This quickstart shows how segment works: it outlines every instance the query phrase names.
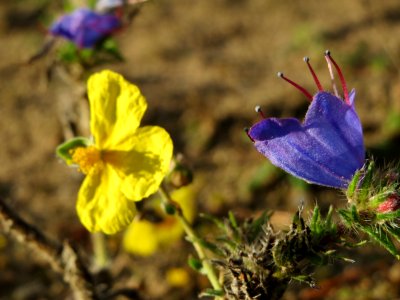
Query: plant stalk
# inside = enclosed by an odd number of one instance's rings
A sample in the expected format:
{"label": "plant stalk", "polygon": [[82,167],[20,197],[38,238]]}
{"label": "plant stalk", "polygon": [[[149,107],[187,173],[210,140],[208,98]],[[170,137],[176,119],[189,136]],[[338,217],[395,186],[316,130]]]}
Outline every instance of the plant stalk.
{"label": "plant stalk", "polygon": [[199,242],[199,238],[194,230],[183,214],[181,208],[178,203],[175,202],[170,196],[167,190],[162,186],[160,186],[159,192],[163,200],[167,204],[175,206],[175,213],[174,215],[178,218],[182,225],[184,229],[186,234],[189,238],[193,245],[196,251],[199,258],[202,262],[203,270],[205,274],[208,278],[213,288],[218,291],[222,291],[222,288],[216,273],[214,269],[208,260],[205,251]]}

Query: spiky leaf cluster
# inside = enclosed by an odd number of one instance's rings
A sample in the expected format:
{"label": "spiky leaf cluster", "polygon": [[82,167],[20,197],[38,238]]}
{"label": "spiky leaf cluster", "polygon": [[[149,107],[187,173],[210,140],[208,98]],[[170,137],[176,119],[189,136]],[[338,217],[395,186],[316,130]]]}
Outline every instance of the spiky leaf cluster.
{"label": "spiky leaf cluster", "polygon": [[228,299],[242,300],[259,299],[280,299],[291,280],[305,282],[311,286],[316,286],[311,274],[314,266],[327,263],[333,256],[339,243],[336,232],[336,225],[331,221],[332,210],[330,210],[326,218],[322,217],[317,206],[309,222],[305,221],[301,214],[302,208],[295,215],[289,230],[282,232],[275,231],[269,222],[270,214],[265,213],[259,218],[246,220],[239,224],[232,214],[223,222],[217,221],[218,226],[223,230],[223,235],[217,239],[220,259],[213,261],[224,271],[224,288]]}

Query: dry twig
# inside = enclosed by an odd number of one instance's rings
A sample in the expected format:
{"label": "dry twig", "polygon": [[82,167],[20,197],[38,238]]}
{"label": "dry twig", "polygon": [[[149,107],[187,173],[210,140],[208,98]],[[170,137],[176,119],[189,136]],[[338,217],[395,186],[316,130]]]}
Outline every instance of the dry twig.
{"label": "dry twig", "polygon": [[17,240],[22,244],[27,246],[49,263],[54,271],[61,274],[71,289],[76,300],[93,300],[98,299],[94,289],[89,271],[87,270],[77,252],[67,240],[61,244],[46,237],[43,233],[33,226],[29,224],[20,217],[0,199],[0,225],[4,231]]}

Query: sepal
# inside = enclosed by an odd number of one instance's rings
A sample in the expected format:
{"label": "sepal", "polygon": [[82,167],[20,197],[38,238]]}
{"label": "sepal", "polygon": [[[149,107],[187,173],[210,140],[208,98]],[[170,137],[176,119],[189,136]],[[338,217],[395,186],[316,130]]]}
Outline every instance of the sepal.
{"label": "sepal", "polygon": [[72,158],[71,153],[73,149],[80,147],[87,147],[93,143],[88,139],[83,137],[75,137],[59,145],[56,149],[56,155],[65,161],[68,165],[72,164]]}

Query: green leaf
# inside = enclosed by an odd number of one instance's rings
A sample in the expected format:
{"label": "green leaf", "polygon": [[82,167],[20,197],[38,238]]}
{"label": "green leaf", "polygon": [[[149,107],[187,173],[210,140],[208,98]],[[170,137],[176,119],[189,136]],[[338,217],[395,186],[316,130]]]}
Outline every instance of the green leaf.
{"label": "green leaf", "polygon": [[310,287],[314,288],[316,287],[316,283],[311,276],[305,275],[298,275],[296,276],[292,276],[292,279],[303,283],[307,283]]}
{"label": "green leaf", "polygon": [[92,59],[95,54],[95,51],[92,49],[80,49],[79,53],[79,57],[81,61],[85,62],[90,60],[91,59]]}
{"label": "green leaf", "polygon": [[254,241],[262,230],[263,226],[267,223],[271,215],[271,213],[266,211],[264,211],[260,217],[256,219],[250,224],[247,237],[249,241],[250,242]]}
{"label": "green leaf", "polygon": [[329,208],[326,218],[326,219],[325,223],[327,227],[328,227],[330,231],[335,230],[336,232],[336,226],[335,222],[332,221],[333,212],[334,210],[332,204]]}
{"label": "green leaf", "polygon": [[351,215],[352,218],[354,222],[359,223],[360,221],[359,215],[357,209],[355,205],[352,205],[350,209]]}
{"label": "green leaf", "polygon": [[233,211],[229,211],[228,214],[229,220],[233,228],[237,230],[238,228],[237,220],[236,219],[233,213],[231,212]]}
{"label": "green leaf", "polygon": [[339,210],[338,211],[339,215],[340,215],[344,222],[348,227],[352,227],[354,225],[354,221],[352,217],[352,215],[350,211],[345,209],[341,209]]}
{"label": "green leaf", "polygon": [[377,220],[394,220],[400,218],[400,210],[396,210],[396,211],[384,213],[377,213],[376,216]]}
{"label": "green leaf", "polygon": [[365,225],[363,226],[359,226],[359,228],[365,232],[374,240],[383,247],[389,252],[396,257],[398,257],[399,253],[396,248],[392,241],[385,230],[380,226],[371,226]]}
{"label": "green leaf", "polygon": [[390,234],[399,242],[400,242],[400,228],[395,225],[393,226],[390,224],[388,224],[385,228],[386,231]]}
{"label": "green leaf", "polygon": [[381,203],[385,201],[388,197],[394,193],[395,193],[395,189],[388,189],[386,190],[381,192],[369,198],[369,207],[372,208],[376,208]]}
{"label": "green leaf", "polygon": [[310,224],[310,229],[312,233],[317,234],[320,232],[319,225],[321,214],[320,216],[320,211],[318,205],[316,205],[314,209]]}
{"label": "green leaf", "polygon": [[314,241],[317,241],[325,236],[332,235],[336,235],[336,225],[332,220],[333,208],[331,205],[325,219],[323,218],[322,217],[318,206],[316,206],[313,213],[310,224],[310,228]]}
{"label": "green leaf", "polygon": [[221,229],[225,231],[225,225],[222,221],[215,217],[209,214],[204,213],[200,213],[200,217],[204,219],[208,220],[215,224],[219,229]]}
{"label": "green leaf", "polygon": [[220,290],[208,289],[207,289],[202,292],[201,292],[199,296],[202,297],[219,297],[224,296],[224,292]]}
{"label": "green leaf", "polygon": [[176,209],[175,206],[169,203],[162,203],[161,208],[162,206],[162,208],[165,212],[166,214],[170,215],[174,215],[176,213]]}
{"label": "green leaf", "polygon": [[203,266],[202,262],[198,259],[193,257],[189,257],[188,261],[188,265],[194,270],[198,272],[202,273]]}
{"label": "green leaf", "polygon": [[200,238],[199,238],[195,240],[197,241],[193,241],[189,239],[188,240],[193,243],[196,242],[200,244],[201,246],[201,247],[205,248],[209,250],[215,254],[222,257],[223,255],[224,257],[224,252],[218,246],[213,243],[212,243]]}
{"label": "green leaf", "polygon": [[93,143],[88,139],[83,137],[77,137],[69,140],[60,145],[56,148],[56,155],[64,160],[67,164],[71,164],[72,163],[71,150],[76,148],[79,147],[86,147]]}
{"label": "green leaf", "polygon": [[64,44],[58,49],[58,58],[63,62],[69,63],[76,62],[80,60],[78,53],[78,49],[75,44],[71,42],[68,42]]}
{"label": "green leaf", "polygon": [[368,197],[370,190],[373,177],[373,173],[374,169],[375,166],[374,161],[371,160],[368,165],[364,175],[364,177],[361,182],[360,191],[358,196],[359,202],[361,205],[365,205],[365,204],[368,199]]}
{"label": "green leaf", "polygon": [[358,170],[353,177],[347,189],[346,194],[346,195],[348,199],[352,199],[355,192],[357,188],[357,184],[358,185],[361,173],[361,170]]}
{"label": "green leaf", "polygon": [[116,59],[120,61],[122,61],[124,60],[123,56],[120,51],[118,47],[118,45],[115,40],[110,37],[108,38],[102,42],[101,46],[101,50],[105,51],[106,52]]}

